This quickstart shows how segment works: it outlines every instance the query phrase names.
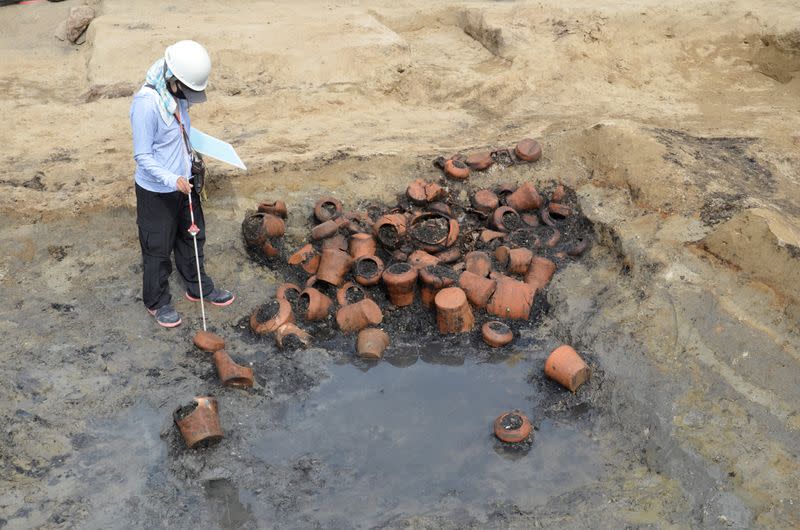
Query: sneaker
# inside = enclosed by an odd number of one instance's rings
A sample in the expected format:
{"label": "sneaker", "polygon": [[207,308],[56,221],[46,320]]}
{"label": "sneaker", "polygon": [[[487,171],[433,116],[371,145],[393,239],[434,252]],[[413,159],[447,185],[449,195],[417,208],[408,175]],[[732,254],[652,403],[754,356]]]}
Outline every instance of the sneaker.
{"label": "sneaker", "polygon": [[154,316],[156,321],[161,327],[172,328],[180,325],[182,321],[180,316],[176,310],[169,304],[166,304],[155,310],[148,309],[149,313]]}
{"label": "sneaker", "polygon": [[[235,295],[229,291],[215,288],[212,292],[204,296],[204,300],[208,301],[214,305],[219,306],[227,306],[233,303],[235,299]],[[193,296],[189,293],[187,291],[185,295],[188,300],[196,302],[201,298]]]}

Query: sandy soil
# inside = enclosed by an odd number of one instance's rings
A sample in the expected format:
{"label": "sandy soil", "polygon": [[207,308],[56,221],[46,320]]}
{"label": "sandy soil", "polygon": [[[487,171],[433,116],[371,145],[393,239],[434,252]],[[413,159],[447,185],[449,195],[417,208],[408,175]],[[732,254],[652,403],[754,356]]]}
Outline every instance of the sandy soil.
{"label": "sandy soil", "polygon": [[[289,241],[302,239],[312,203],[323,192],[348,202],[366,198],[390,201],[413,177],[440,178],[430,161],[438,155],[512,143],[524,135],[540,138],[545,156],[536,166],[493,169],[470,182],[475,187],[506,180],[562,181],[574,188],[597,239],[588,260],[562,269],[547,294],[552,309],[541,331],[594,352],[605,375],[604,384],[587,397],[597,413],[590,431],[606,443],[610,471],[603,479],[540,501],[482,504],[451,499],[402,506],[373,526],[426,528],[505,527],[725,527],[796,528],[800,523],[800,422],[799,275],[800,241],[800,29],[796,2],[593,1],[487,2],[257,2],[103,0],[83,46],[65,45],[51,35],[73,1],[0,8],[0,113],[5,117],[0,158],[0,285],[5,296],[0,323],[6,346],[0,356],[0,527],[107,527],[123,516],[130,527],[207,525],[216,518],[198,500],[209,480],[232,480],[241,491],[266,492],[254,505],[268,507],[237,526],[363,526],[342,513],[314,513],[314,502],[338,476],[324,462],[304,460],[266,467],[248,450],[251,432],[283,426],[281,416],[258,414],[311,393],[344,353],[311,350],[295,357],[275,356],[273,346],[232,339],[241,354],[263,364],[267,374],[254,394],[221,393],[231,404],[230,426],[248,423],[217,452],[183,452],[170,427],[169,410],[196,392],[218,390],[205,362],[188,345],[196,318],[172,334],[156,330],[141,308],[127,98],[166,43],[192,37],[209,47],[214,65],[208,103],[192,110],[194,126],[233,142],[250,171],[211,166],[209,270],[239,294],[236,310],[210,314],[232,336],[241,317],[271,293],[280,277],[250,261],[237,233],[245,210],[266,197],[284,198],[290,206]],[[191,315],[187,301],[177,309]]]}

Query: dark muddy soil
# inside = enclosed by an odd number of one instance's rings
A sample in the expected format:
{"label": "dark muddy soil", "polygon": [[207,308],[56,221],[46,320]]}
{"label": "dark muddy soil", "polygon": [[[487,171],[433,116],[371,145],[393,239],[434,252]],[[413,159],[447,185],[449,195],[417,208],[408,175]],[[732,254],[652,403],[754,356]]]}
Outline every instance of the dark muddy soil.
{"label": "dark muddy soil", "polygon": [[361,276],[365,278],[371,278],[375,276],[378,272],[378,265],[374,261],[368,260],[362,260],[357,264],[356,269],[356,273]]}
{"label": "dark muddy soil", "polygon": [[432,218],[412,225],[410,232],[411,236],[416,240],[424,244],[436,244],[442,242],[447,236],[449,232],[449,223],[447,219],[441,218]]}
{"label": "dark muddy soil", "polygon": [[259,322],[265,322],[271,319],[278,313],[279,309],[279,304],[277,300],[270,300],[265,303],[261,305],[258,311],[257,316]]}

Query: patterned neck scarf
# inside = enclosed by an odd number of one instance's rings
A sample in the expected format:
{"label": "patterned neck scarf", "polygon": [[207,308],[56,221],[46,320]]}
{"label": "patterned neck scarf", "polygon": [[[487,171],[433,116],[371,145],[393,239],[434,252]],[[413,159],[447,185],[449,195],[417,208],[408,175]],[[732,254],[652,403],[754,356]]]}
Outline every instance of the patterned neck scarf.
{"label": "patterned neck scarf", "polygon": [[166,65],[164,58],[160,58],[147,71],[145,85],[151,85],[157,93],[160,101],[159,110],[162,118],[168,127],[174,122],[174,114],[177,108],[177,103],[174,98],[169,92],[167,88],[167,78],[172,77],[172,73]]}

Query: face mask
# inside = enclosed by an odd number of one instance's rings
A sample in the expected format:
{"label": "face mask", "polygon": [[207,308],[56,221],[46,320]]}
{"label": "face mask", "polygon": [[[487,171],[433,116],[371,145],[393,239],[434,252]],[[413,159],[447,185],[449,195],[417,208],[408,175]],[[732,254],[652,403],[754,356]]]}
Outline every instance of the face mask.
{"label": "face mask", "polygon": [[187,99],[185,95],[182,91],[179,83],[175,82],[175,90],[172,89],[173,83],[168,83],[167,87],[170,94],[179,99],[183,100]]}

